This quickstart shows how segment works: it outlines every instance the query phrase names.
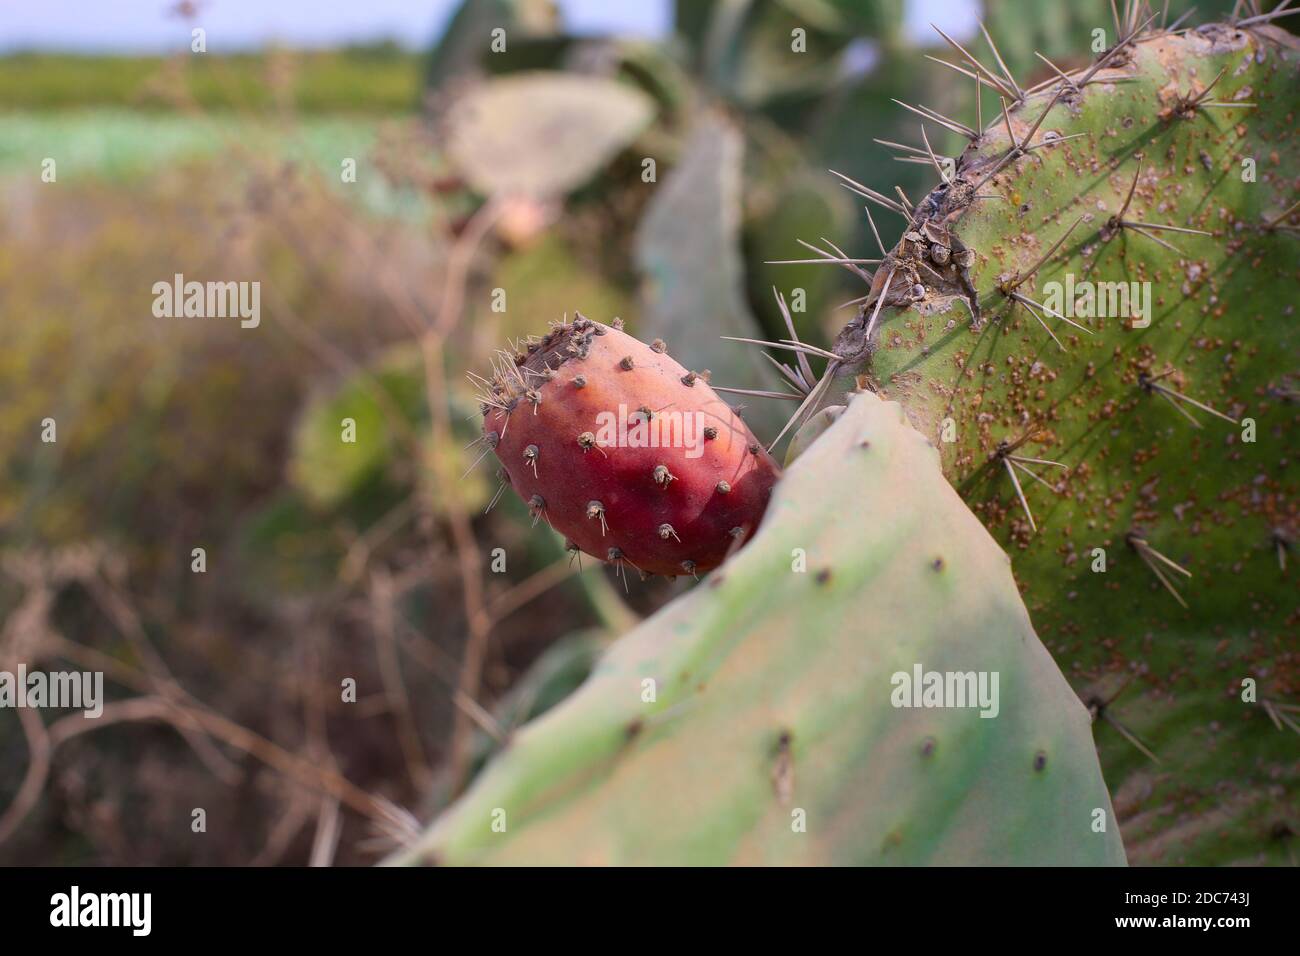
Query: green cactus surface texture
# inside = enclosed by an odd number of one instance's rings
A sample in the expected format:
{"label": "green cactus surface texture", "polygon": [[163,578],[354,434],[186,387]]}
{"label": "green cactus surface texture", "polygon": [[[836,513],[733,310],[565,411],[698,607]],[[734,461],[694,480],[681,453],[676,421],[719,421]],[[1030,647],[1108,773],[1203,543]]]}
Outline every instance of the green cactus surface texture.
{"label": "green cactus surface texture", "polygon": [[[839,401],[832,381],[864,376],[870,388],[902,404],[911,423],[940,447],[944,472],[1014,560],[1014,572],[1037,631],[1096,719],[1096,736],[1132,863],[1292,863],[1300,819],[1299,595],[1294,560],[1300,451],[1296,444],[1300,346],[1295,304],[1300,265],[1296,47],[1294,37],[1264,23],[1161,31],[1132,18],[1123,36],[1092,64],[1025,90],[997,69],[951,55],[967,72],[986,72],[1001,104],[964,131],[971,143],[949,167],[934,156],[939,185],[917,202],[853,182],[849,186],[908,225],[870,274],[871,293],[839,338],[820,400]],[[847,497],[843,508],[868,507],[882,490],[866,484]],[[926,121],[931,136],[954,122]],[[931,150],[918,129],[916,151]]]}
{"label": "green cactus surface texture", "polygon": [[[1124,864],[1125,856],[1092,739],[1089,714],[1034,633],[1011,574],[1009,559],[944,478],[935,444],[908,425],[900,406],[863,391],[785,473],[756,536],[720,569],[617,642],[577,692],[514,735],[458,802],[391,862],[449,864]],[[929,698],[906,690],[917,671],[969,675],[964,706],[923,706]]]}

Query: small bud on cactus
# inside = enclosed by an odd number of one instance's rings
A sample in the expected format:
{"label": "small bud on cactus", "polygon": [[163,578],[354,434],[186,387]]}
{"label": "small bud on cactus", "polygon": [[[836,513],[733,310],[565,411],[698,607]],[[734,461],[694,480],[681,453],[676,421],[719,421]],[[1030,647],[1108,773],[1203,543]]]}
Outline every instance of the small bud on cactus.
{"label": "small bud on cactus", "polygon": [[733,409],[709,387],[707,373],[691,373],[671,358],[660,340],[648,346],[621,331],[619,322],[608,326],[580,317],[575,322],[556,325],[546,336],[529,344],[523,356],[503,352],[498,358],[488,394],[483,395],[485,441],[503,464],[504,479],[530,508],[583,552],[617,563],[626,562],[644,574],[691,575],[717,567],[737,543],[757,527],[780,471]]}

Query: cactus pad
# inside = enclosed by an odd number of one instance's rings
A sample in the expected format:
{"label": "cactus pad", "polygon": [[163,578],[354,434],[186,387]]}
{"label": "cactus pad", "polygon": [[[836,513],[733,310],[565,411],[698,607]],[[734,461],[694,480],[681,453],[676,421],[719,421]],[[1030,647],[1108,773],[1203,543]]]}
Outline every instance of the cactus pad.
{"label": "cactus pad", "polygon": [[[904,422],[899,407],[864,392],[805,453],[780,482],[756,538],[706,581],[620,640],[577,693],[519,732],[461,800],[394,862],[462,864],[635,863],[1119,864],[1125,860],[1093,746],[1087,713],[1035,636],[1010,574],[1008,560],[944,479],[934,447]],[[970,707],[893,707],[897,675],[926,672],[998,672],[996,717]]]}
{"label": "cactus pad", "polygon": [[[955,163],[953,175],[913,206],[854,183],[853,188],[908,220],[902,240],[884,256],[863,309],[837,340],[840,375],[866,374],[873,388],[902,404],[913,424],[939,444],[946,472],[970,506],[1007,548],[1037,630],[1096,716],[1104,766],[1125,820],[1130,859],[1154,863],[1286,862],[1300,818],[1296,585],[1293,559],[1300,471],[1296,406],[1300,347],[1294,315],[1300,253],[1297,235],[1296,40],[1264,21],[1169,32],[1139,28],[1130,15],[1124,39],[1091,65],[1006,96]],[[989,86],[1012,84],[988,66]]]}

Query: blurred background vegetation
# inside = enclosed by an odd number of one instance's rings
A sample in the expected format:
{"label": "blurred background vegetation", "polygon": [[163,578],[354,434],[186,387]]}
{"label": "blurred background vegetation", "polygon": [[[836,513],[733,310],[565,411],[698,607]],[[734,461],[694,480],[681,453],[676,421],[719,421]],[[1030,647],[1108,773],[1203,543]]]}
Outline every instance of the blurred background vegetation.
{"label": "blurred background vegetation", "polygon": [[[691,582],[621,582],[590,562],[570,563],[561,542],[508,493],[484,513],[498,486],[490,459],[477,465],[477,412],[466,372],[484,370],[492,351],[578,309],[603,322],[620,315],[641,338],[663,337],[683,360],[727,385],[771,384],[770,369],[719,335],[783,335],[772,289],[793,299],[800,336],[827,345],[866,290],[849,269],[768,261],[816,258],[796,238],[863,257],[879,254],[865,215],[826,170],[917,199],[937,182],[933,168],[875,140],[921,146],[920,120],[891,101],[919,102],[973,125],[975,83],[924,58],[954,59],[946,47],[905,27],[922,16],[972,45],[982,16],[1021,82],[1047,77],[1038,49],[1064,69],[1089,61],[1092,28],[1112,28],[1106,1],[909,4],[901,0],[678,0],[664,37],[575,36],[555,6],[540,0],[463,0],[427,51],[385,42],[327,50],[210,50],[161,56],[12,52],[0,61],[0,669],[103,669],[112,705],[100,722],[62,714],[0,710],[0,863],[368,863],[450,798],[513,727],[567,694],[606,642]],[[260,281],[262,325],[243,330],[236,319],[155,319],[151,286],[178,273],[191,280]],[[960,139],[930,123],[933,150],[955,156]],[[775,435],[772,408],[744,409],[759,434]],[[204,7],[184,5],[169,14],[201,27]],[[886,246],[898,240],[900,223],[876,220]],[[57,443],[40,441],[43,419],[57,421]],[[343,419],[356,421],[356,443],[340,440]],[[192,831],[194,808],[206,810],[206,834]],[[192,571],[192,549],[202,547],[207,571]],[[1202,20],[1232,5],[1199,3]]]}

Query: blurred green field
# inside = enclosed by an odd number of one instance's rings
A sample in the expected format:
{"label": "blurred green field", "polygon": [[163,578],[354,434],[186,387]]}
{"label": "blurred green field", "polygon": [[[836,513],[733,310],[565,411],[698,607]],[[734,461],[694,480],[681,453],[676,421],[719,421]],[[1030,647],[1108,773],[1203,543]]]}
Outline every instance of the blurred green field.
{"label": "blurred green field", "polygon": [[274,123],[244,116],[191,117],[173,114],[151,114],[119,109],[80,109],[50,114],[21,112],[0,114],[0,175],[37,169],[43,157],[55,157],[60,178],[93,175],[118,180],[144,174],[162,164],[210,155],[233,143],[275,151],[289,157],[323,164],[338,157],[363,155],[374,142],[378,121],[360,118],[318,117],[302,121],[289,131]]}
{"label": "blurred green field", "polygon": [[[307,115],[288,124],[253,114],[217,114],[197,116],[108,108],[71,110],[48,113],[24,112],[0,113],[0,180],[24,179],[37,183],[44,159],[54,158],[59,183],[85,183],[93,180],[115,186],[144,186],[161,171],[198,161],[220,160],[236,147],[266,159],[310,169],[369,214],[423,222],[429,214],[429,198],[421,192],[398,188],[374,169],[377,146],[388,130],[394,136],[403,135],[405,128],[387,126],[397,120],[356,116]],[[342,188],[341,172],[343,160],[351,158],[357,161],[357,181]]]}
{"label": "blurred green field", "polygon": [[[185,94],[202,110],[264,110],[287,105],[299,114],[364,113],[368,116],[409,113],[419,105],[425,57],[387,44],[308,52],[284,50],[222,56],[211,54],[192,57],[185,52]],[[60,110],[99,107],[170,110],[180,85],[174,82],[178,60],[167,56],[98,56],[52,53],[20,53],[0,58],[0,110]]]}
{"label": "blurred green field", "polygon": [[310,52],[279,50],[237,55],[172,58],[157,56],[98,56],[24,52],[0,58],[0,179],[38,175],[45,158],[56,159],[58,182],[83,182],[91,178],[117,185],[140,183],[165,168],[216,157],[236,146],[279,161],[311,167],[326,181],[340,182],[341,163],[348,158],[358,161],[358,176],[348,195],[365,209],[380,215],[422,219],[428,212],[423,196],[395,191],[386,177],[368,174],[368,165],[386,125],[401,129],[414,117],[422,85],[423,56],[386,44]]}

